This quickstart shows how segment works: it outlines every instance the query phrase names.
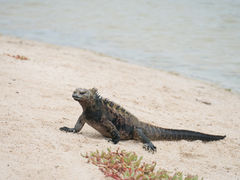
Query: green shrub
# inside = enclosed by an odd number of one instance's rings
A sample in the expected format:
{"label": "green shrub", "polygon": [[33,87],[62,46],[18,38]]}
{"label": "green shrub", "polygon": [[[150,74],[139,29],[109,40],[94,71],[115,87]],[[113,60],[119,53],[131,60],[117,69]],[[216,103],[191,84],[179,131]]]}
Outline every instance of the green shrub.
{"label": "green shrub", "polygon": [[185,176],[180,172],[178,172],[172,175],[169,175],[169,172],[166,171],[161,169],[154,171],[155,170],[156,162],[152,162],[151,164],[143,163],[141,163],[141,162],[143,158],[142,157],[138,157],[135,152],[127,152],[124,150],[121,151],[118,149],[114,152],[109,149],[108,148],[107,152],[102,151],[101,154],[97,149],[96,152],[90,152],[90,154],[86,153],[86,155],[81,155],[89,160],[87,161],[99,167],[99,169],[103,172],[106,177],[112,177],[113,179],[120,180],[153,180],[157,179],[162,180],[198,180],[198,176],[190,176],[192,175]]}

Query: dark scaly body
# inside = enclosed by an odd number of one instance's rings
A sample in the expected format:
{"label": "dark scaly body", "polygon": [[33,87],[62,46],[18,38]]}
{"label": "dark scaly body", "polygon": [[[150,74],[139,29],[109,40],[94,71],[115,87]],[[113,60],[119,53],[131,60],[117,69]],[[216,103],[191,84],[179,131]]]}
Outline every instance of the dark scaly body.
{"label": "dark scaly body", "polygon": [[128,140],[130,139],[139,140],[143,142],[145,146],[144,147],[149,150],[154,151],[156,150],[156,147],[152,144],[151,140],[181,140],[181,139],[193,141],[194,140],[210,141],[219,140],[225,138],[225,136],[211,135],[193,131],[183,130],[167,129],[159,127],[146,123],[140,121],[133,115],[117,104],[113,102],[99,96],[95,88],[91,89],[82,89],[78,88],[73,93],[73,98],[80,103],[83,109],[83,112],[80,116],[74,128],[63,127],[59,129],[68,132],[79,132],[82,128],[85,123],[87,123],[98,131],[104,136],[112,139],[113,143],[117,143],[121,140]]}

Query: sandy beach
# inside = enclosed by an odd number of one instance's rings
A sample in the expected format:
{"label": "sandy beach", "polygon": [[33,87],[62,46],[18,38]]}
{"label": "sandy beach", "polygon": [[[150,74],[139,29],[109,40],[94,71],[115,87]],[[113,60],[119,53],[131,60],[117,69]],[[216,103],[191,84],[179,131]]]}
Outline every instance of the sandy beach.
{"label": "sandy beach", "polygon": [[[1,96],[0,107],[0,179],[104,179],[104,175],[100,172],[96,166],[86,163],[86,159],[81,157],[81,153],[98,150],[106,150],[107,146],[114,150],[118,148],[136,152],[139,156],[143,156],[143,161],[148,162],[156,161],[159,167],[172,171],[181,171],[185,174],[196,174],[205,179],[240,179],[240,95],[211,84],[184,77],[180,75],[161,71],[126,63],[104,55],[76,48],[64,47],[0,35],[0,82]],[[154,154],[149,153],[142,148],[142,143],[134,141],[120,141],[116,146],[109,142],[95,130],[87,125],[83,126],[82,132],[75,134],[59,132],[59,127],[66,126],[73,127],[82,111],[80,105],[71,98],[72,92],[76,87],[89,88],[96,87],[101,95],[121,105],[143,121],[166,128],[185,129],[220,135],[226,135],[226,139],[216,142],[204,143],[200,141],[189,142],[185,141],[153,141],[158,151]],[[20,60],[23,55],[27,60]]]}

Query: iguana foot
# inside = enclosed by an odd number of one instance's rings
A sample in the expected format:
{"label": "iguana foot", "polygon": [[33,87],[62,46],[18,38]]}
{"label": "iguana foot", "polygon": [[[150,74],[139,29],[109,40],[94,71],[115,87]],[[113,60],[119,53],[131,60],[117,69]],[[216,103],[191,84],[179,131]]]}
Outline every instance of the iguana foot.
{"label": "iguana foot", "polygon": [[62,130],[60,131],[71,132],[76,133],[76,132],[75,128],[69,128],[65,126],[58,129]]}
{"label": "iguana foot", "polygon": [[120,140],[120,136],[118,131],[112,131],[111,136],[112,134],[112,138],[108,141],[114,142],[112,143],[117,144]]}
{"label": "iguana foot", "polygon": [[112,138],[114,139],[109,139],[108,142],[113,142],[113,144],[117,144],[120,140],[120,138]]}
{"label": "iguana foot", "polygon": [[120,141],[120,137],[118,133],[118,132],[113,131],[112,133],[112,137],[109,141],[108,139],[108,143],[110,141],[114,143],[115,144],[116,144]]}
{"label": "iguana foot", "polygon": [[115,144],[117,144],[120,140],[120,138],[115,138],[111,140],[113,141],[112,142]]}
{"label": "iguana foot", "polygon": [[151,143],[145,143],[143,146],[144,149],[148,151],[153,153],[157,151],[156,147]]}

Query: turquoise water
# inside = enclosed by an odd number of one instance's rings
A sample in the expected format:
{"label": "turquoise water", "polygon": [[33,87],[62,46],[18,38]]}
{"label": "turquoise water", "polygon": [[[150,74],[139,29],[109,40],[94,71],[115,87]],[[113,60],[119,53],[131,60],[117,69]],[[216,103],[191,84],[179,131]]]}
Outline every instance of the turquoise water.
{"label": "turquoise water", "polygon": [[179,1],[169,0],[132,0],[128,1],[114,0],[94,0],[90,1],[76,0],[20,0],[0,0],[0,33],[57,44],[78,47],[99,52],[128,61],[128,62],[164,70],[176,72],[192,77],[205,80],[216,83],[226,88],[230,88],[236,91],[240,92],[240,0],[183,0]]}

